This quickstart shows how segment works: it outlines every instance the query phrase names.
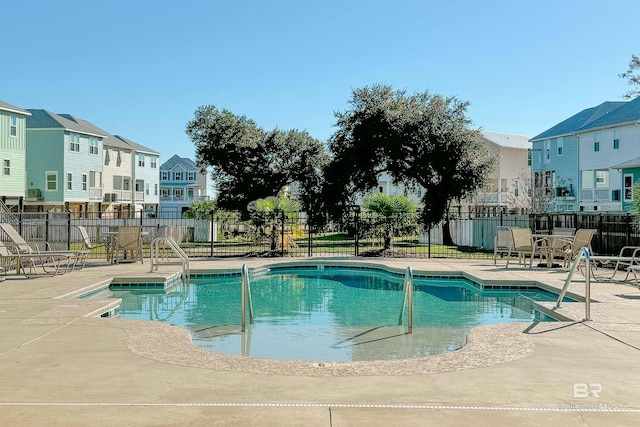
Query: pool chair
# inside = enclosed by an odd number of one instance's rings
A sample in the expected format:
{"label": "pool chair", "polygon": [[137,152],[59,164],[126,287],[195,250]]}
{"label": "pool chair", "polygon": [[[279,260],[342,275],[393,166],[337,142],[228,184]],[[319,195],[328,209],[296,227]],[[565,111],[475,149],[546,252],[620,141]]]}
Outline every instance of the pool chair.
{"label": "pool chair", "polygon": [[[511,231],[513,242],[513,252],[517,252],[519,263],[524,265],[526,268],[526,255],[529,254],[530,258],[529,268],[532,269],[533,263],[536,253],[538,254],[541,260],[544,253],[542,244],[544,239],[534,239],[531,229],[527,228],[517,228],[513,227]],[[505,268],[508,268],[510,256],[509,258],[508,256]]]}
{"label": "pool chair", "polygon": [[579,252],[582,247],[586,247],[590,253],[592,252],[591,243],[592,239],[594,235],[597,230],[593,229],[578,229],[571,243],[564,251],[564,258],[563,265],[565,268],[569,267],[571,263],[575,258]]}
{"label": "pool chair", "polygon": [[[122,262],[125,259],[133,261],[139,259],[143,264],[142,243],[142,232],[140,226],[120,226],[113,242],[114,248],[113,258],[116,263]],[[129,258],[127,258],[127,253],[131,254]]]}
{"label": "pool chair", "polygon": [[[31,253],[12,252],[0,239],[0,259],[5,269],[15,263],[16,274],[20,274],[21,270],[27,278],[28,276],[25,267],[25,263],[29,264],[30,272],[37,272],[37,268],[35,262],[36,259],[40,261],[40,265],[45,273],[61,274],[68,271],[72,255],[71,253],[63,254],[55,252],[52,253],[47,251]],[[45,266],[46,263],[50,263],[55,270],[49,271]],[[65,270],[61,270],[61,263],[66,260]]]}
{"label": "pool chair", "polygon": [[593,255],[589,258],[595,263],[601,263],[601,265],[609,265],[615,263],[612,274],[606,279],[613,279],[619,269],[626,269],[626,277],[621,281],[625,281],[629,280],[629,275],[633,272],[636,279],[636,271],[640,264],[640,246],[624,246],[620,251],[618,255],[609,256]]}
{"label": "pool chair", "polygon": [[106,253],[108,262],[111,262],[113,258],[112,251],[112,245],[110,245],[108,241],[105,243],[95,243],[91,241],[89,234],[87,230],[84,226],[78,225],[76,227],[80,233],[82,239],[83,245],[83,249],[86,253],[82,257],[82,268],[85,265],[88,254],[97,249],[101,248],[105,248]]}
{"label": "pool chair", "polygon": [[507,226],[496,226],[496,234],[494,237],[494,254],[493,258],[494,262],[494,265],[497,265],[497,260],[498,254],[507,254],[509,257],[513,250],[513,240],[511,232],[511,227]]}
{"label": "pool chair", "polygon": [[[74,260],[72,267],[75,267],[77,261],[88,254],[88,251],[84,250],[79,250],[75,251],[69,250],[51,250],[48,242],[44,242],[45,244],[46,250],[41,250],[37,244],[31,244],[24,240],[22,236],[18,232],[10,223],[0,223],[0,230],[11,240],[16,252],[22,255],[34,255],[34,258],[38,258],[43,259],[45,254],[51,258],[57,257],[60,259],[66,259],[69,261]],[[67,266],[67,271],[70,265],[68,261]],[[42,254],[42,256],[35,256],[38,254]]]}

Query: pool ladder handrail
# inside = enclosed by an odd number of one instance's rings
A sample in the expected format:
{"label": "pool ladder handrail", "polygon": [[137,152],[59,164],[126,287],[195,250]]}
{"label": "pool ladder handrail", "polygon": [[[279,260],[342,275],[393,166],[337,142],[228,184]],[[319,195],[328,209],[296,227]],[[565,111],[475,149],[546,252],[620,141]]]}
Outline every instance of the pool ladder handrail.
{"label": "pool ladder handrail", "polygon": [[162,242],[166,243],[179,258],[183,266],[182,275],[183,279],[188,280],[190,275],[189,257],[171,236],[160,236],[153,239],[151,243],[151,268],[150,272],[157,271],[160,261],[160,243]]}
{"label": "pool ladder handrail", "polygon": [[246,331],[246,321],[247,315],[246,310],[248,304],[249,312],[249,322],[253,324],[254,317],[253,310],[251,294],[250,286],[249,271],[247,265],[243,263],[241,270],[241,301],[242,307],[241,312],[242,314],[241,331],[244,332]]}
{"label": "pool ladder handrail", "polygon": [[569,272],[563,287],[559,295],[554,310],[560,307],[572,278],[581,261],[584,260],[586,264],[585,267],[585,316],[584,320],[586,321],[590,320],[590,298],[591,276],[591,263],[589,251],[587,247],[581,247]]}
{"label": "pool ladder handrail", "polygon": [[399,318],[399,325],[402,325],[404,316],[405,309],[408,305],[407,315],[407,319],[408,333],[412,333],[413,313],[413,275],[412,270],[410,266],[408,266],[405,273],[404,284],[403,282],[404,294],[403,301],[401,311]]}

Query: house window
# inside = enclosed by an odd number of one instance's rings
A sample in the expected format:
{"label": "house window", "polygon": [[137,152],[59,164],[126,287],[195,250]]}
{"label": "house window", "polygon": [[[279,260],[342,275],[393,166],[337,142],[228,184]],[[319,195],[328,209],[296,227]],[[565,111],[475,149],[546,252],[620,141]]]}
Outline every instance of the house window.
{"label": "house window", "polygon": [[4,159],[3,162],[3,175],[10,175],[10,159]]}
{"label": "house window", "polygon": [[104,163],[105,165],[109,165],[110,161],[110,156],[109,154],[110,150],[111,149],[107,148],[105,150],[105,158]]}
{"label": "house window", "polygon": [[187,191],[187,195],[189,200],[192,200],[194,196],[194,189],[192,188],[188,188]]}
{"label": "house window", "polygon": [[161,174],[160,179],[163,181],[167,181],[168,179],[168,172],[166,171],[162,171]]}
{"label": "house window", "polygon": [[101,172],[93,171],[91,171],[89,176],[90,180],[90,186],[91,188],[95,188],[102,187],[101,176]]}
{"label": "house window", "polygon": [[162,199],[166,199],[170,197],[170,190],[168,189],[162,189],[161,192],[161,197]]}
{"label": "house window", "polygon": [[181,200],[183,197],[183,190],[181,189],[174,189],[173,192],[173,194],[176,200]]}
{"label": "house window", "polygon": [[82,191],[87,191],[88,181],[88,179],[87,174],[82,174]]}
{"label": "house window", "polygon": [[158,184],[154,184],[154,195],[156,195],[157,197],[158,193]]}
{"label": "house window", "polygon": [[129,177],[123,177],[123,188],[121,188],[125,191],[129,191],[131,189],[130,185],[131,181],[131,178]]}
{"label": "house window", "polygon": [[122,190],[122,176],[113,176],[113,189],[116,190]]}
{"label": "house window", "polygon": [[122,162],[121,153],[120,149],[118,149],[117,152],[116,166],[120,166]]}
{"label": "house window", "polygon": [[527,153],[527,165],[530,166],[532,165],[532,151],[530,148]]}
{"label": "house window", "polygon": [[581,185],[583,189],[593,189],[594,186],[593,181],[594,177],[593,172],[593,170],[583,170],[581,174]]}
{"label": "house window", "polygon": [[150,190],[149,185],[148,183],[145,183],[145,195],[149,196],[148,195],[150,194]]}
{"label": "house window", "polygon": [[561,137],[557,139],[557,156],[563,156],[563,137]]}
{"label": "house window", "polygon": [[629,202],[633,201],[633,175],[631,174],[625,174],[624,177],[624,200],[625,202]]}
{"label": "house window", "polygon": [[544,163],[546,164],[550,163],[550,140],[545,140],[544,144],[545,146],[545,158]]}
{"label": "house window", "polygon": [[609,171],[607,170],[596,170],[595,173],[595,182],[596,188],[608,188],[609,186]]}
{"label": "house window", "polygon": [[613,134],[613,149],[619,149],[620,143],[620,130],[618,129],[614,129]]}
{"label": "house window", "polygon": [[139,154],[138,157],[138,166],[140,167],[144,167],[145,165],[145,158],[144,154]]}
{"label": "house window", "polygon": [[70,151],[75,152],[79,152],[80,150],[80,136],[79,134],[71,133],[69,137],[70,143]]}
{"label": "house window", "polygon": [[174,180],[176,181],[180,181],[182,176],[181,172],[175,172],[174,175]]}
{"label": "house window", "polygon": [[195,172],[188,172],[188,181],[195,181]]}
{"label": "house window", "polygon": [[46,191],[57,191],[58,187],[58,176],[57,172],[53,171],[49,171],[51,172],[46,172]]}
{"label": "house window", "polygon": [[595,133],[594,134],[594,151],[597,152],[600,150],[600,134],[601,133],[597,132]]}
{"label": "house window", "polygon": [[157,158],[153,157],[151,157],[150,160],[150,167],[153,169],[157,168]]}
{"label": "house window", "polygon": [[13,115],[11,115],[10,118],[10,136],[14,136],[13,137],[17,136],[17,116]]}
{"label": "house window", "polygon": [[71,191],[72,189],[72,181],[73,177],[72,173],[70,173],[68,172],[66,176],[67,176],[67,182],[66,186],[68,191]]}
{"label": "house window", "polygon": [[93,137],[89,138],[89,153],[94,155],[98,155],[99,153],[99,142],[97,138]]}

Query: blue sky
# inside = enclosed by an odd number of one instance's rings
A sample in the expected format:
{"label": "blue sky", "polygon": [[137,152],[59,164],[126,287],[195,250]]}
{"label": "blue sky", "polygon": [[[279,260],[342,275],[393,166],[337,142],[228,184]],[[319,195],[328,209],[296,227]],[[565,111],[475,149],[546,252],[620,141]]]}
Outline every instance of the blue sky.
{"label": "blue sky", "polygon": [[640,4],[637,0],[542,0],[530,1],[484,0],[410,1],[355,0],[347,1],[319,0],[172,0],[1,0],[0,41],[0,99],[22,108],[42,108],[57,113],[69,113],[162,153],[161,163],[174,154],[194,158],[194,146],[184,132],[198,105],[213,105],[250,118],[266,129],[300,129],[325,142],[334,130],[334,111],[345,110],[352,89],[381,82],[411,92],[428,91],[469,101],[468,115],[476,126],[486,130],[535,136],[581,110],[608,101],[620,100],[629,85],[617,75],[626,70],[632,54],[640,54],[640,33],[637,29]]}

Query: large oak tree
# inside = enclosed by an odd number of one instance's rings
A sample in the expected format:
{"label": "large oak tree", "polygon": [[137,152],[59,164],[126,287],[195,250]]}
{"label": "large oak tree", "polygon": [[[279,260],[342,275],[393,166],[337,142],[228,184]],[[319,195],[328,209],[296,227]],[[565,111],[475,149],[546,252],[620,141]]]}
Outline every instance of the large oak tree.
{"label": "large oak tree", "polygon": [[244,116],[238,116],[225,109],[219,110],[213,105],[199,107],[196,111],[194,119],[188,123],[186,133],[196,146],[197,164],[202,167],[212,166],[212,176],[218,192],[218,208],[246,212],[247,206],[251,201],[277,195],[286,186],[297,182],[301,191],[301,201],[304,207],[309,206],[312,192],[317,192],[322,169],[328,159],[323,143],[313,138],[306,131],[292,130],[285,131],[279,130],[265,131],[252,120]]}
{"label": "large oak tree", "polygon": [[480,187],[493,168],[494,160],[482,144],[479,130],[471,128],[471,121],[465,115],[468,104],[453,97],[444,97],[426,92],[410,94],[403,90],[393,90],[388,84],[354,89],[347,111],[336,113],[336,131],[331,137],[329,147],[332,160],[325,169],[325,184],[322,198],[327,209],[337,217],[352,202],[357,193],[365,193],[376,188],[378,175],[383,172],[388,172],[395,184],[403,184],[411,189],[420,186],[424,189],[422,219],[426,226],[433,225],[445,217],[450,201],[470,195]]}

